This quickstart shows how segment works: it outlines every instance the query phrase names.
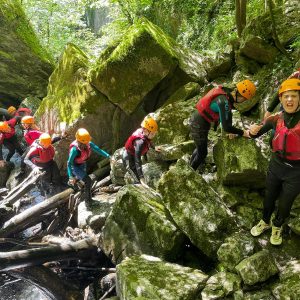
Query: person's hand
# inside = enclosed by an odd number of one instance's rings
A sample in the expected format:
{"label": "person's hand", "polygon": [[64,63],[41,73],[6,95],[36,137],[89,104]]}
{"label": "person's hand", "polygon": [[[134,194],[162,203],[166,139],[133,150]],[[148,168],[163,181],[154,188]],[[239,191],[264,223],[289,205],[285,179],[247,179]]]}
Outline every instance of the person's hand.
{"label": "person's hand", "polygon": [[4,160],[0,160],[0,167],[4,167],[6,162]]}
{"label": "person's hand", "polygon": [[229,139],[233,139],[237,137],[238,135],[237,134],[229,133],[228,132],[227,136]]}
{"label": "person's hand", "polygon": [[42,172],[41,168],[37,167],[34,167],[33,172],[34,175],[37,175],[41,173]]}
{"label": "person's hand", "polygon": [[155,148],[156,153],[157,152],[161,152],[162,150],[162,148],[158,146],[156,147]]}
{"label": "person's hand", "polygon": [[244,130],[243,137],[247,138],[251,138],[249,134],[249,130]]}
{"label": "person's hand", "polygon": [[251,135],[256,135],[257,135],[257,134],[263,125],[253,124],[251,126],[250,124],[249,131]]}
{"label": "person's hand", "polygon": [[272,113],[268,111],[266,111],[263,118],[263,121],[266,121],[267,118],[272,115]]}
{"label": "person's hand", "polygon": [[141,185],[146,188],[150,188],[149,187],[146,183],[145,179],[143,178],[141,178],[140,181]]}
{"label": "person's hand", "polygon": [[70,186],[74,186],[76,182],[76,178],[74,177],[70,177],[68,181],[68,185]]}

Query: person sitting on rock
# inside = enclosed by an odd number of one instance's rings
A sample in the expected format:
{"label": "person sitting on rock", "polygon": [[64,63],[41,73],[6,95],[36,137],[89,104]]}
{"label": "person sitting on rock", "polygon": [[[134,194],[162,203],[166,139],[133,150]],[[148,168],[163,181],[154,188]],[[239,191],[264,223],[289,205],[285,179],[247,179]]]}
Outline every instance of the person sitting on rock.
{"label": "person sitting on rock", "polygon": [[30,149],[30,147],[34,141],[38,139],[41,135],[42,133],[38,128],[35,123],[34,117],[32,116],[23,116],[21,120],[21,124],[24,130],[24,138],[28,147],[23,154],[21,158],[21,168],[20,173],[15,177],[18,179],[22,177],[25,173],[26,165],[24,162],[24,159]]}
{"label": "person sitting on rock", "polygon": [[[264,115],[263,121],[265,122],[268,117],[272,115],[272,113],[278,105],[280,102],[279,96],[277,91],[272,98],[272,99],[269,105],[268,106],[267,110]],[[287,79],[300,79],[300,67],[299,69],[291,74]]]}
{"label": "person sitting on rock", "polygon": [[[143,172],[142,167],[142,162],[141,157],[147,153],[149,149],[154,147],[151,141],[155,136],[158,130],[158,125],[156,121],[151,117],[146,116],[141,124],[141,128],[137,129],[127,140],[125,144],[125,149],[124,149],[122,158],[124,167],[128,171],[135,181],[135,183],[141,183],[143,186],[148,187],[145,181]],[[159,151],[159,149],[156,150]]]}
{"label": "person sitting on rock", "polygon": [[45,173],[42,178],[42,182],[46,185],[50,184],[53,188],[58,190],[62,188],[62,182],[59,170],[57,165],[54,159],[55,154],[55,150],[52,144],[51,136],[47,133],[42,133],[39,138],[34,141],[30,147],[24,159],[25,164],[29,166],[33,171],[34,174],[38,174],[42,172],[46,172]]}
{"label": "person sitting on rock", "polygon": [[[282,225],[290,213],[291,208],[295,199],[300,192],[300,186],[299,182],[300,174],[300,79],[287,79],[279,86],[279,98],[284,111],[279,114],[269,117],[257,133],[255,125],[250,127],[250,136],[255,139],[270,130],[274,130],[275,134],[272,140],[272,154],[268,169],[266,183],[266,193],[263,205],[263,216],[259,223],[251,229],[252,236],[258,236],[268,229],[272,227],[272,233],[270,239],[271,244],[279,246],[282,242]],[[275,203],[278,199],[278,206],[271,226],[270,222],[271,216],[275,209]]]}
{"label": "person sitting on rock", "polygon": [[241,103],[250,99],[255,95],[256,89],[254,83],[246,79],[236,84],[236,88],[232,89],[221,86],[216,87],[210,90],[205,96],[200,99],[196,105],[197,110],[192,115],[189,122],[191,135],[195,143],[196,147],[193,152],[190,161],[191,166],[195,171],[200,165],[204,164],[208,151],[207,149],[208,145],[208,133],[212,123],[218,124],[220,122],[225,132],[232,134],[230,137],[236,135],[248,137],[248,132],[246,131],[232,126],[232,110],[235,104]]}
{"label": "person sitting on rock", "polygon": [[86,162],[90,157],[92,151],[93,151],[106,158],[110,158],[110,155],[105,151],[101,149],[95,144],[91,140],[92,138],[87,130],[83,128],[79,128],[76,133],[75,136],[76,139],[70,144],[69,151],[69,155],[67,165],[67,171],[69,180],[68,183],[70,186],[74,187],[77,181],[83,181],[84,185],[84,191],[83,195],[85,200],[87,204],[91,204],[92,197],[91,194],[91,187],[92,181],[90,177],[88,176],[86,168],[87,166]]}
{"label": "person sitting on rock", "polygon": [[24,152],[19,142],[15,133],[15,120],[13,119],[8,121],[0,122],[0,161],[3,161],[2,147],[2,143],[8,150],[8,154],[6,158],[6,161],[10,161],[11,157],[13,156],[15,152],[18,152],[21,156]]}

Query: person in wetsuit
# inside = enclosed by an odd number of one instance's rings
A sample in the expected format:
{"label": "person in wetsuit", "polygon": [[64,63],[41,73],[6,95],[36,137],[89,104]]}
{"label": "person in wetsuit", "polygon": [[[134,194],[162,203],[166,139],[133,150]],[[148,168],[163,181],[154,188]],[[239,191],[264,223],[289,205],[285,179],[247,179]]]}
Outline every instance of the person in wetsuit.
{"label": "person in wetsuit", "polygon": [[225,132],[242,136],[247,137],[247,131],[232,126],[232,109],[234,104],[241,103],[250,99],[255,95],[256,89],[254,83],[249,80],[245,80],[238,83],[237,84],[235,89],[231,89],[226,87],[220,86],[211,89],[205,96],[200,99],[196,105],[197,110],[192,115],[190,119],[190,128],[191,136],[195,143],[196,147],[193,152],[190,161],[191,167],[195,170],[202,164],[203,164],[207,155],[208,139],[208,133],[212,123],[216,123],[220,122]]}
{"label": "person in wetsuit", "polygon": [[[300,99],[300,80],[295,78],[284,81],[279,88],[279,98],[284,111],[276,115],[270,116],[266,121],[264,125],[258,130],[257,125],[250,126],[250,136],[255,139],[270,130],[275,131],[272,141],[272,155],[269,164],[266,181],[266,193],[263,205],[263,215],[261,221],[251,229],[252,236],[259,236],[266,230],[272,228],[272,233],[270,239],[271,244],[279,246],[282,242],[282,225],[290,213],[291,208],[295,199],[300,192]],[[272,225],[270,223],[271,216],[275,209],[275,203],[278,199],[278,205]]]}

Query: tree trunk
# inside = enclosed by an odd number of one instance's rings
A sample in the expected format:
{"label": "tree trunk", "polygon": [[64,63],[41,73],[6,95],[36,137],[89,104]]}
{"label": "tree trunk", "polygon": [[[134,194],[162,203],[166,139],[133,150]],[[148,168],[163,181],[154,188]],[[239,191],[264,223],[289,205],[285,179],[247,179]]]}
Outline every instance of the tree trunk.
{"label": "tree trunk", "polygon": [[235,11],[236,25],[237,27],[238,37],[241,37],[243,31],[246,25],[246,12],[247,0],[235,0],[235,7],[236,5]]}
{"label": "tree trunk", "polygon": [[34,267],[18,269],[17,270],[9,271],[8,274],[14,277],[22,279],[34,285],[42,291],[49,299],[54,300],[83,300],[83,296],[80,291],[75,288],[69,283],[58,277],[59,276],[49,269],[43,266],[34,266]]}
{"label": "tree trunk", "polygon": [[57,194],[50,198],[34,206],[29,208],[21,213],[15,216],[6,222],[5,222],[3,226],[0,230],[0,237],[6,237],[12,234],[23,230],[27,228],[40,222],[40,216],[45,213],[55,208],[68,201],[70,194],[74,192],[70,187],[64,191],[58,194]]}
{"label": "tree trunk", "polygon": [[58,245],[53,245],[39,248],[35,248],[24,250],[15,251],[7,252],[0,252],[0,271],[5,271],[29,266],[40,265],[46,262],[65,260],[75,259],[87,250],[96,249],[97,240],[94,237],[85,239],[75,242],[68,241]]}

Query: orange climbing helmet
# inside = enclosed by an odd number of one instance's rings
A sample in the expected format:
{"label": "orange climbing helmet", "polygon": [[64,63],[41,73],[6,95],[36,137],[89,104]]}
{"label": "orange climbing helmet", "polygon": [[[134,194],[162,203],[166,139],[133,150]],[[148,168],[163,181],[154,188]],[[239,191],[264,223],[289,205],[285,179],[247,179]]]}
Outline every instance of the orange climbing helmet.
{"label": "orange climbing helmet", "polygon": [[16,108],[14,106],[10,106],[10,108],[9,106],[7,110],[10,115],[12,115],[16,112]]}
{"label": "orange climbing helmet", "polygon": [[21,123],[22,124],[34,124],[35,122],[34,117],[32,116],[24,116],[23,118],[22,116]]}
{"label": "orange climbing helmet", "polygon": [[157,132],[158,128],[158,124],[157,123],[152,117],[148,117],[146,116],[143,121],[142,120],[141,127],[142,127],[146,129],[150,132],[152,133],[153,132]]}
{"label": "orange climbing helmet", "polygon": [[248,100],[252,98],[255,94],[256,92],[256,88],[255,84],[251,81],[247,79],[237,83],[236,86],[239,93],[241,95]]}
{"label": "orange climbing helmet", "polygon": [[10,127],[7,122],[3,121],[5,122],[0,122],[0,131],[5,132],[9,132],[10,131]]}
{"label": "orange climbing helmet", "polygon": [[47,148],[51,145],[52,142],[51,137],[48,133],[44,133],[40,135],[39,139],[39,143],[42,147]]}
{"label": "orange climbing helmet", "polygon": [[84,128],[79,128],[76,133],[75,136],[77,141],[83,144],[88,144],[91,140],[92,139],[88,131]]}
{"label": "orange climbing helmet", "polygon": [[294,90],[300,90],[300,80],[295,78],[290,78],[292,79],[288,79],[284,81],[283,81],[279,88],[279,95],[280,95],[284,92]]}

